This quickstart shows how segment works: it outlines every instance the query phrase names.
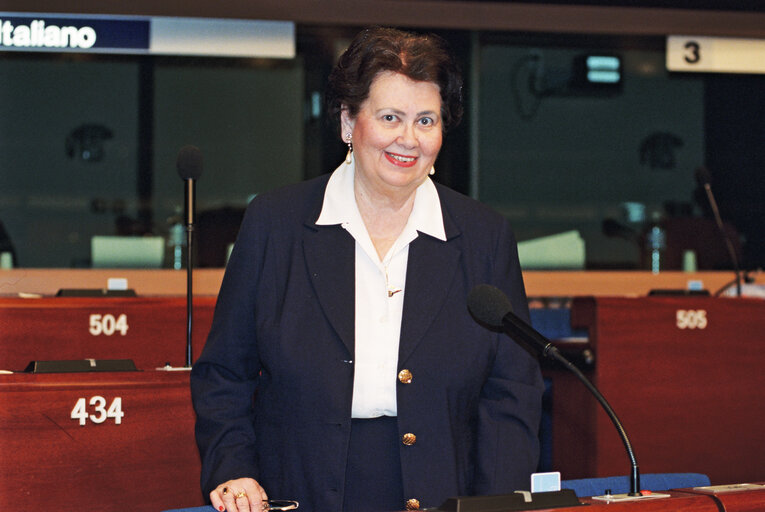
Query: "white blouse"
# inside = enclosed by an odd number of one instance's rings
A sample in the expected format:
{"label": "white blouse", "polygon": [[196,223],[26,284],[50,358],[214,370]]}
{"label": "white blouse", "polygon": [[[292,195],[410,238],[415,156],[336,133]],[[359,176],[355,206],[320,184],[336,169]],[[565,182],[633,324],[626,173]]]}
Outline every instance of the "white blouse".
{"label": "white blouse", "polygon": [[333,173],[328,183],[317,225],[340,225],[355,238],[355,343],[352,418],[372,418],[382,416],[397,416],[396,387],[398,368],[398,351],[404,299],[409,244],[418,237],[418,231],[442,240],[446,240],[440,201],[434,183],[428,178],[417,188],[413,208],[406,225],[396,241],[381,261],[371,240],[355,201],[354,187],[355,159],[351,164],[343,163]]}

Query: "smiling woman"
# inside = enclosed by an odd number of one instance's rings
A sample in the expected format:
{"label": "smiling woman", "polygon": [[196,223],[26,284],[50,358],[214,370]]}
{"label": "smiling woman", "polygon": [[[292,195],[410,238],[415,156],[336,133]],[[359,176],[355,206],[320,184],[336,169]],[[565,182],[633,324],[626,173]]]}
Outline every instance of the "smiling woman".
{"label": "smiling woman", "polygon": [[363,31],[343,55],[329,78],[328,109],[331,114],[339,116],[341,137],[352,149],[355,160],[354,193],[358,208],[378,256],[382,260],[406,225],[413,207],[416,190],[434,170],[433,165],[441,148],[443,133],[449,128],[459,123],[462,113],[461,93],[462,79],[445,42],[436,36],[419,36],[383,28]]}
{"label": "smiling woman", "polygon": [[346,140],[352,143],[355,166],[354,191],[357,205],[379,257],[383,258],[405,226],[413,207],[416,190],[433,170],[433,165],[441,147],[442,141],[439,86],[431,82],[415,82],[402,74],[386,71],[377,75],[370,88],[369,97],[363,103],[357,116],[353,119],[346,107],[341,113],[342,131],[347,134]]}
{"label": "smiling woman", "polygon": [[354,149],[333,173],[257,196],[250,204],[226,270],[210,335],[191,376],[204,490],[217,510],[243,511],[267,498],[296,498],[301,510],[367,512],[435,507],[453,495],[506,493],[525,488],[537,463],[542,386],[538,363],[528,353],[478,325],[468,314],[466,297],[476,283],[490,283],[502,289],[525,320],[528,312],[514,237],[505,219],[479,203],[432,181],[428,176],[441,147],[443,132],[460,121],[462,80],[442,39],[377,27],[359,33],[329,76],[328,109],[337,117],[339,139]]}

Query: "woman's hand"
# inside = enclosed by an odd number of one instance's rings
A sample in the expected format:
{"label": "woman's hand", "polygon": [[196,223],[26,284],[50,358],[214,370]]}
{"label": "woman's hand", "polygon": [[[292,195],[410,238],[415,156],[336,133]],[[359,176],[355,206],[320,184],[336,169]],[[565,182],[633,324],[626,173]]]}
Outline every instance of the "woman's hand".
{"label": "woman's hand", "polygon": [[257,481],[251,478],[238,478],[240,479],[230,480],[225,482],[216,487],[210,494],[211,503],[215,509],[221,512],[262,512],[263,508],[263,501],[268,499],[266,492]]}

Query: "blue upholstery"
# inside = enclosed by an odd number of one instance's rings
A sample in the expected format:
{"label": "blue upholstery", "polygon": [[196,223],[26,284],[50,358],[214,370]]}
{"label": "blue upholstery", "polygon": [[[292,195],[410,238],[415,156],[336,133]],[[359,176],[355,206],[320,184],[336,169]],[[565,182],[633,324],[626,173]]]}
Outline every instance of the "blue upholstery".
{"label": "blue upholstery", "polygon": [[[622,494],[630,491],[629,476],[622,476],[567,480],[561,481],[561,488],[574,490],[578,497],[603,495],[608,488],[612,494]],[[710,481],[707,475],[696,473],[669,473],[665,474],[649,474],[641,475],[640,482],[641,490],[662,491],[672,489],[692,487],[709,485]]]}
{"label": "blue upholstery", "polygon": [[552,340],[573,337],[587,337],[588,333],[586,329],[572,329],[570,323],[570,308],[530,308],[530,315],[531,325],[538,331],[546,337]]}
{"label": "blue upholstery", "polygon": [[[570,325],[570,309],[561,307],[557,308],[540,307],[542,308],[531,307],[530,312],[530,318],[532,326],[547,338],[553,340],[574,337],[587,337],[587,330],[573,330]],[[540,458],[537,471],[542,472],[554,471],[552,456],[552,382],[551,378],[545,378],[545,391],[543,397],[543,408],[539,434],[540,448]]]}

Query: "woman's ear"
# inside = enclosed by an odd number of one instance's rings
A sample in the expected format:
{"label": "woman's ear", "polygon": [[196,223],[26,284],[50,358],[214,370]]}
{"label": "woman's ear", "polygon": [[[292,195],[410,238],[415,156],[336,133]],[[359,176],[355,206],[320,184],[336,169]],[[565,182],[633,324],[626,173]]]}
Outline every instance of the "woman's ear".
{"label": "woman's ear", "polygon": [[344,143],[349,142],[346,140],[348,134],[352,134],[355,124],[355,119],[351,117],[351,116],[347,107],[343,106],[340,113],[340,125],[341,131],[340,136]]}

